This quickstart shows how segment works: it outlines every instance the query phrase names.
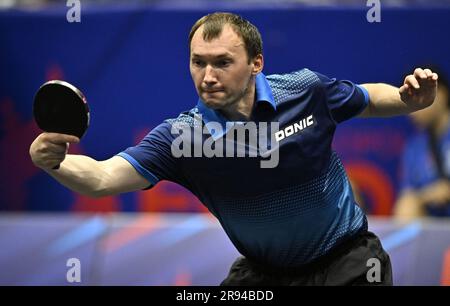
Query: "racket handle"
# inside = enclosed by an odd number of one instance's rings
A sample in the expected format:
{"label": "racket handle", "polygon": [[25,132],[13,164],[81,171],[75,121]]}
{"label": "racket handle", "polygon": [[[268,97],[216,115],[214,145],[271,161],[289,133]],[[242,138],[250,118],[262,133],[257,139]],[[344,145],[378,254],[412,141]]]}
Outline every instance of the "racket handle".
{"label": "racket handle", "polygon": [[52,169],[56,170],[60,168],[60,164],[57,165],[52,168]]}

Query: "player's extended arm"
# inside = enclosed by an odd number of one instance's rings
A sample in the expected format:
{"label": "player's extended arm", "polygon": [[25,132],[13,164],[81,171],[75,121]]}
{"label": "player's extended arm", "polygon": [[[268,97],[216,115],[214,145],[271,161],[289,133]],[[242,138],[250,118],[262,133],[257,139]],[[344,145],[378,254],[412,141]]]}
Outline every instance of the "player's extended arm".
{"label": "player's extended arm", "polygon": [[369,104],[366,108],[360,115],[360,117],[387,117],[406,114],[428,107],[433,103],[436,96],[438,75],[429,69],[416,68],[414,73],[405,77],[403,85],[399,88],[386,84],[381,83],[373,84],[361,84],[369,92]]}
{"label": "player's extended arm", "polygon": [[[30,155],[34,164],[44,170],[59,182],[70,189],[76,192],[93,197],[98,197],[111,195],[115,195],[120,193],[138,190],[148,187],[150,184],[144,177],[139,174],[129,162],[119,156],[115,156],[105,161],[97,161],[87,156],[67,154],[68,143],[75,143],[80,140],[74,136],[52,133],[41,133],[35,140],[30,147]],[[60,164],[60,168],[57,170],[52,169],[56,164]]]}

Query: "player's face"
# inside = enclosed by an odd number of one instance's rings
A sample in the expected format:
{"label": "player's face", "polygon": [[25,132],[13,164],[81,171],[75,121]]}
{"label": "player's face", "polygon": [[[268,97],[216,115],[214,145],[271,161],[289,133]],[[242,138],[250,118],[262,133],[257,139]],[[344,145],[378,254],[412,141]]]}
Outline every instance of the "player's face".
{"label": "player's face", "polygon": [[256,75],[255,68],[255,60],[248,62],[248,57],[243,40],[239,37],[229,25],[225,25],[219,37],[208,41],[202,39],[203,25],[196,31],[191,41],[190,64],[190,70],[198,95],[207,106],[214,109],[224,109],[235,103],[248,94],[248,89],[253,76]]}
{"label": "player's face", "polygon": [[432,105],[426,108],[416,112],[412,113],[412,118],[415,123],[421,127],[426,128],[430,126],[434,123],[444,114],[448,114],[448,108],[447,104],[448,96],[448,89],[444,87],[439,87],[437,93],[436,99]]}

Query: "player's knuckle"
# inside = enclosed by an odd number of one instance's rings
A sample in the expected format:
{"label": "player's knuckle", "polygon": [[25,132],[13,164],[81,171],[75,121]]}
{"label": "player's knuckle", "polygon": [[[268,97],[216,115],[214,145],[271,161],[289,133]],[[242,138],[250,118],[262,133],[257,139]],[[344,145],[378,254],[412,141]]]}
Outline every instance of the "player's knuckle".
{"label": "player's knuckle", "polygon": [[43,144],[39,146],[37,150],[38,153],[43,154],[48,153],[49,151],[48,146],[44,144]]}

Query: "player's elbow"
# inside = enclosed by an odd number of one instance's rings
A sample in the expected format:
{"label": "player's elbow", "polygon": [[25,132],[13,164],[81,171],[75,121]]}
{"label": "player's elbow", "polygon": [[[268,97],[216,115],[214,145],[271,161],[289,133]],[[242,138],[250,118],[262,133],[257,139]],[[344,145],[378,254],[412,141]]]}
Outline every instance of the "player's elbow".
{"label": "player's elbow", "polygon": [[81,195],[91,198],[96,199],[108,196],[110,195],[108,191],[104,189],[97,188],[97,189],[84,190],[78,191]]}
{"label": "player's elbow", "polygon": [[100,191],[96,190],[97,191],[92,191],[88,193],[84,194],[87,196],[91,198],[97,199],[100,198],[105,197],[110,195],[109,193],[104,191]]}
{"label": "player's elbow", "polygon": [[114,194],[114,193],[111,186],[111,180],[112,182],[111,175],[106,171],[102,171],[100,176],[99,174],[95,184],[93,184],[93,187],[88,191],[86,195],[89,197],[94,198],[100,198],[110,196]]}

